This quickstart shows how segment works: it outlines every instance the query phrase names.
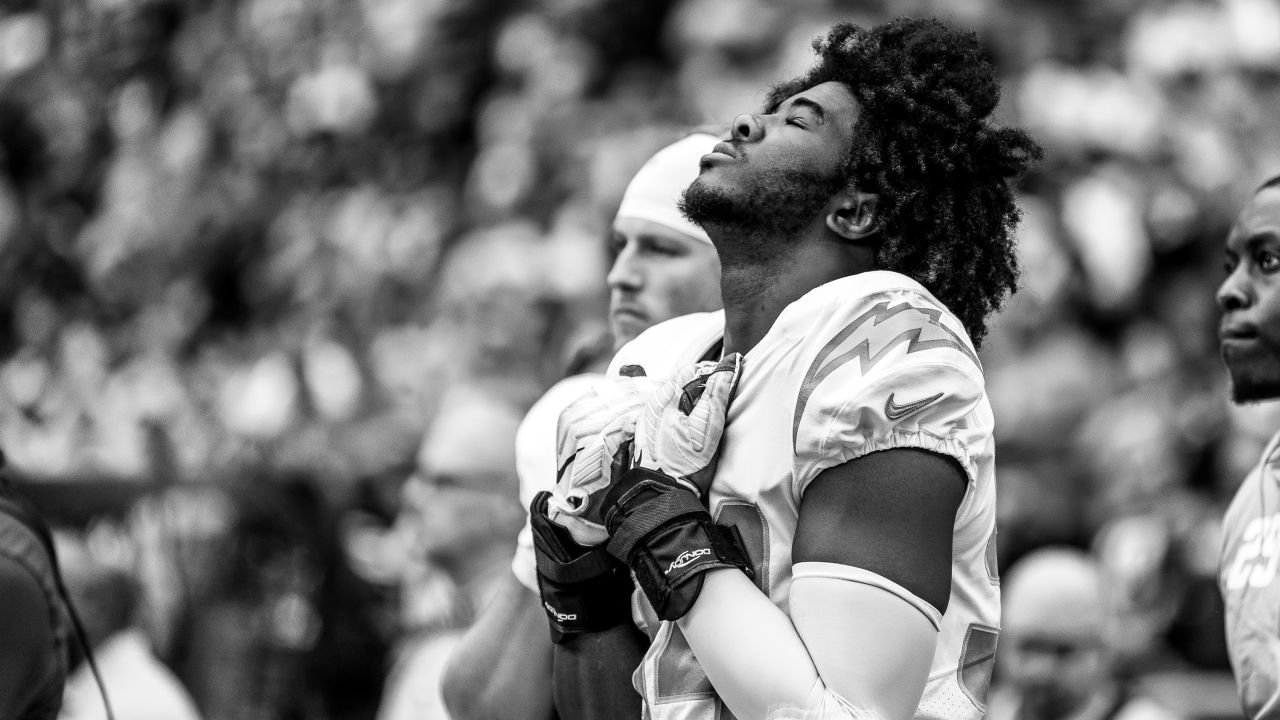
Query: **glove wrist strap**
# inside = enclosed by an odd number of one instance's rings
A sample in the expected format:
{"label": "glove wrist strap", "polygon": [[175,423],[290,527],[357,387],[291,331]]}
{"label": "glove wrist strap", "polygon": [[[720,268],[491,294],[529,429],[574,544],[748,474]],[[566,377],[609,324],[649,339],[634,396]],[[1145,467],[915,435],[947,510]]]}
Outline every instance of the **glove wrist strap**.
{"label": "glove wrist strap", "polygon": [[700,593],[704,572],[725,567],[736,567],[751,575],[750,562],[740,535],[735,528],[717,525],[695,495],[665,474],[646,468],[634,468],[621,477],[618,487],[622,489],[609,513],[610,540],[607,546],[612,555],[627,562],[658,616],[665,620],[676,620],[687,613]]}
{"label": "glove wrist strap", "polygon": [[614,569],[617,565],[617,560],[599,547],[586,549],[584,553],[574,559],[566,561],[559,561],[541,552],[535,553],[537,572],[560,583],[580,583],[589,581]]}

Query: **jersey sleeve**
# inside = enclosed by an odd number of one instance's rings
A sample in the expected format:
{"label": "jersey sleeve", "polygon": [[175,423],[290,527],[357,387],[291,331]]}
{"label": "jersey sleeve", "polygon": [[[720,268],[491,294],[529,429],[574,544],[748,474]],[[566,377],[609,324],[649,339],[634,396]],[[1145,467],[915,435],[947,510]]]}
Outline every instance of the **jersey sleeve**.
{"label": "jersey sleeve", "polygon": [[978,477],[970,444],[990,435],[990,422],[980,364],[959,321],[926,298],[906,293],[867,298],[827,320],[818,336],[827,340],[811,354],[812,360],[800,384],[793,426],[797,498],[821,471],[876,451],[902,447],[927,450],[952,457],[963,467],[971,483]]}

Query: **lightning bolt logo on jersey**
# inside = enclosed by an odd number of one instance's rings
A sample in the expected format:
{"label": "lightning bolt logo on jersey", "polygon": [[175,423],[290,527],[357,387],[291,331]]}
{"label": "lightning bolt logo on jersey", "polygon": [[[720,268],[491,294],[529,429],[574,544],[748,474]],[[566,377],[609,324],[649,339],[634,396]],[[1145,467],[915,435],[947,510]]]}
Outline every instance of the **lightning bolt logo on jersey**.
{"label": "lightning bolt logo on jersey", "polygon": [[[969,482],[953,531],[952,588],[946,615],[931,617],[940,632],[930,674],[916,718],[982,718],[999,626],[999,589],[994,556],[995,510],[993,421],[979,361],[959,321],[920,285],[897,273],[878,271],[842,278],[814,289],[785,309],[763,339],[745,355],[737,395],[730,409],[716,475],[707,497],[717,522],[738,527],[755,567],[757,585],[785,612],[793,573],[791,551],[802,494],[823,470],[875,451],[898,447],[922,448],[952,457],[965,469]],[[646,716],[659,720],[729,717],[675,623],[662,622],[634,681],[645,698]],[[652,377],[698,360],[723,335],[723,312],[682,317],[654,327],[623,348],[611,363],[610,375],[624,364],[642,364]]]}
{"label": "lightning bolt logo on jersey", "polygon": [[903,301],[891,307],[889,300],[877,303],[843,329],[823,347],[805,375],[796,409],[793,431],[793,444],[807,400],[817,386],[830,374],[846,363],[856,359],[864,375],[872,371],[883,357],[902,343],[907,343],[906,353],[937,348],[952,348],[969,357],[975,365],[979,365],[977,358],[959,336],[940,322],[942,314],[941,310],[928,306],[922,307]]}

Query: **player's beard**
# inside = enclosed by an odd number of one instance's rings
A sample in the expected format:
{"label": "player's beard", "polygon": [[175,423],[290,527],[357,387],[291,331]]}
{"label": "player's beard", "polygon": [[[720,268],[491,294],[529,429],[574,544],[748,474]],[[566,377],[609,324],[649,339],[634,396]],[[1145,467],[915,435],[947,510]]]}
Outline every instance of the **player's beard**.
{"label": "player's beard", "polygon": [[1244,352],[1230,352],[1224,349],[1223,356],[1231,381],[1231,397],[1234,403],[1256,402],[1280,398],[1280,349],[1260,338],[1257,345]]}
{"label": "player's beard", "polygon": [[684,216],[710,233],[721,236],[732,248],[719,248],[723,262],[727,251],[738,258],[754,262],[761,262],[777,256],[783,251],[789,239],[811,224],[836,192],[846,183],[840,173],[828,176],[801,170],[789,170],[752,182],[745,192],[735,193],[703,183],[697,178],[682,194],[678,207]]}

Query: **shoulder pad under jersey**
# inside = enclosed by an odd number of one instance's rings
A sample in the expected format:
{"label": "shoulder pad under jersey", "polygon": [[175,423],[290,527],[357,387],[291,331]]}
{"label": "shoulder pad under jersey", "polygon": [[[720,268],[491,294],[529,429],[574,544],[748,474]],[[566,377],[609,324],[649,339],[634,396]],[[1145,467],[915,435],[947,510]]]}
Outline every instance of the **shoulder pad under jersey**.
{"label": "shoulder pad under jersey", "polygon": [[799,338],[801,362],[794,367],[796,392],[791,439],[795,452],[795,478],[799,492],[822,470],[875,451],[898,447],[917,447],[956,457],[972,478],[975,474],[968,447],[989,437],[991,430],[981,365],[961,322],[919,284],[901,274],[878,271],[843,278],[816,289],[788,307],[779,318],[779,329],[792,338]]}
{"label": "shoulder pad under jersey", "polygon": [[[648,377],[665,377],[677,369],[698,362],[721,343],[724,330],[724,312],[720,311],[698,313],[677,317],[652,326],[621,348],[609,364],[607,374],[611,376],[617,375],[621,367],[627,365],[641,365]],[[713,359],[720,359],[717,351]]]}
{"label": "shoulder pad under jersey", "polygon": [[551,490],[555,483],[558,468],[556,462],[557,422],[562,411],[570,404],[585,394],[593,384],[605,376],[598,373],[585,373],[564,378],[550,388],[531,406],[518,427],[515,438],[515,456],[521,505],[527,509],[538,492]]}

